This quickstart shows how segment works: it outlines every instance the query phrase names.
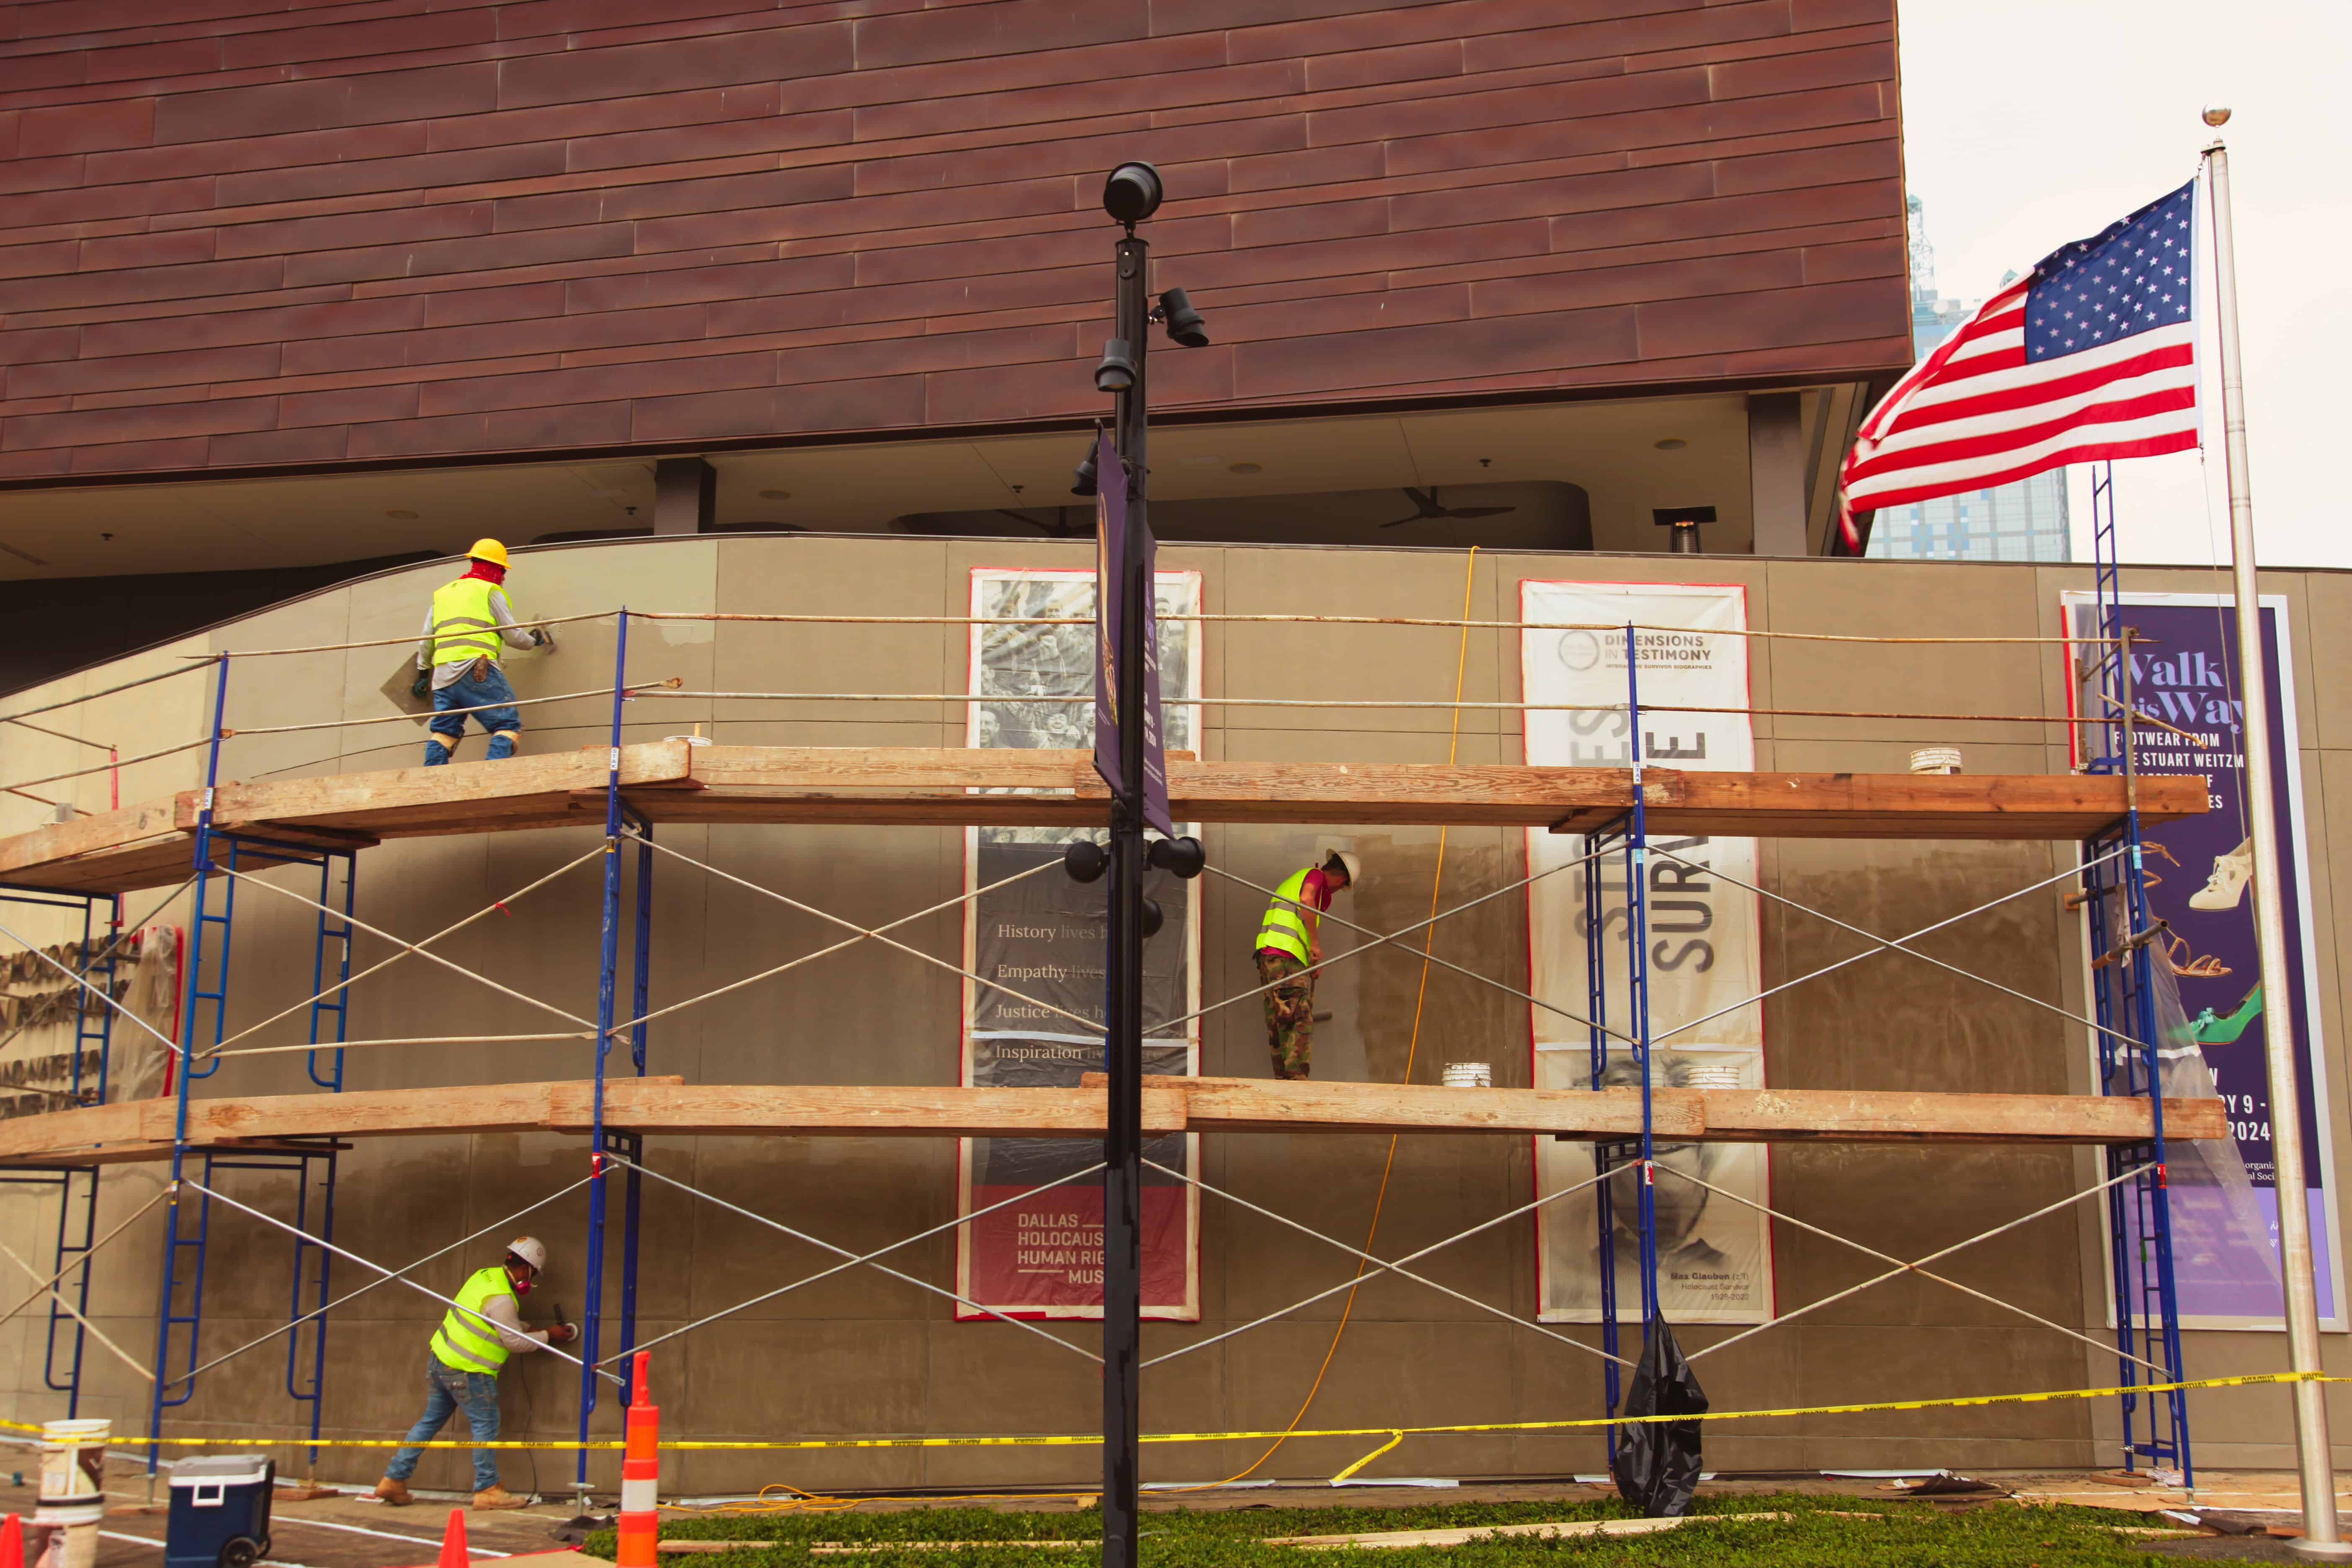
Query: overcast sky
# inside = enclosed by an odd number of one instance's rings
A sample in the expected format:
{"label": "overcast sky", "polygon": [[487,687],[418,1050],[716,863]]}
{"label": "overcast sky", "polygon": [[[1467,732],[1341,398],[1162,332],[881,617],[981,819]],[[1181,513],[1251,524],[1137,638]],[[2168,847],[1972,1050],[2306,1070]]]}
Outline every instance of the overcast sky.
{"label": "overcast sky", "polygon": [[[2352,0],[2245,0],[2194,6],[2180,0],[1899,0],[1907,184],[1924,201],[1940,293],[1976,301],[2060,245],[2090,235],[2192,177],[2210,133],[2198,118],[2205,102],[2225,102],[2236,112],[2228,125],[2255,523],[2265,563],[2352,567],[2352,444],[2344,363],[2352,338]],[[2205,326],[2210,468],[2196,452],[2118,462],[2116,488],[2125,560],[2201,563],[2227,555],[2224,486],[2210,311]],[[2074,495],[2079,553],[2087,554],[2087,486],[2077,469]]]}

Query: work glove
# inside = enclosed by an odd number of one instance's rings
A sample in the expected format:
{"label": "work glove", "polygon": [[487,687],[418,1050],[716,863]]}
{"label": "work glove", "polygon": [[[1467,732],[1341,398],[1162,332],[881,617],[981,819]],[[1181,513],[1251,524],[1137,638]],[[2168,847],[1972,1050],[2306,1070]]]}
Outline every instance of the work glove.
{"label": "work glove", "polygon": [[560,1322],[551,1326],[548,1331],[548,1344],[560,1346],[571,1343],[579,1339],[581,1331],[576,1324]]}
{"label": "work glove", "polygon": [[410,689],[412,697],[420,700],[428,699],[431,691],[431,679],[429,671],[418,670]]}
{"label": "work glove", "polygon": [[531,629],[532,646],[542,647],[548,646],[551,640],[544,627],[535,627]]}

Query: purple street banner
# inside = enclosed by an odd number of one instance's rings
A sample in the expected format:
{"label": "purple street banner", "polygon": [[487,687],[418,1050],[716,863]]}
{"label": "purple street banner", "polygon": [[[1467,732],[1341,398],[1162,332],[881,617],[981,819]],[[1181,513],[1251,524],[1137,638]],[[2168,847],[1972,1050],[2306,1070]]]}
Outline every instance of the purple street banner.
{"label": "purple street banner", "polygon": [[[2142,723],[2134,727],[2135,763],[2142,773],[2204,775],[2209,811],[2143,831],[2147,905],[2166,935],[2152,946],[2167,1093],[2215,1092],[2224,1100],[2231,1141],[2169,1144],[2168,1182],[2179,1304],[2184,1327],[2255,1330],[2281,1328],[2284,1311],[2276,1251],[2278,1210],[2263,1032],[2267,1010],[2284,1007],[2293,1026],[2305,1143],[2305,1204],[2314,1237],[2318,1305],[2326,1328],[2344,1327],[2334,1184],[2297,731],[2285,600],[2264,595],[2262,614],[2288,970],[2283,997],[2264,994],[2254,926],[2252,855],[2243,768],[2243,702],[2238,672],[2236,612],[2229,597],[2201,595],[2124,594],[2124,623],[2135,628],[2134,697],[2137,710],[2203,742]],[[2095,605],[2086,593],[2063,595],[2071,637],[2098,636]],[[2089,716],[2099,700],[2086,684],[2074,693],[2077,715]],[[2075,668],[2095,662],[2085,648]]]}
{"label": "purple street banner", "polygon": [[[1108,432],[1097,440],[1097,625],[1094,762],[1096,770],[1115,795],[1124,794],[1119,736],[1127,717],[1118,712],[1118,657],[1124,616],[1124,596],[1117,588],[1124,580],[1128,470]],[[1143,637],[1143,813],[1146,825],[1166,837],[1174,837],[1166,777],[1158,617],[1148,607]],[[1157,584],[1156,542],[1147,523],[1141,531],[1145,581]]]}

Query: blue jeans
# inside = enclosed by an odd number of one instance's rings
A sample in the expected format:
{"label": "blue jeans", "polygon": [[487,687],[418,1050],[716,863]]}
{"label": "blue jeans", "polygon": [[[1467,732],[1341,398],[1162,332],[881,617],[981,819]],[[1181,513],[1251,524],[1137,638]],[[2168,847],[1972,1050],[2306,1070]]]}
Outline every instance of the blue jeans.
{"label": "blue jeans", "polygon": [[[448,1367],[428,1352],[427,1400],[425,1411],[406,1436],[407,1443],[417,1446],[433,1440],[456,1412],[462,1408],[469,1420],[472,1437],[480,1442],[497,1441],[500,1429],[497,1376]],[[499,1474],[494,1451],[474,1449],[474,1490],[481,1492],[499,1484]],[[419,1447],[404,1447],[394,1456],[384,1471],[387,1478],[404,1482],[414,1476],[423,1452]]]}
{"label": "blue jeans", "polygon": [[428,721],[429,734],[425,750],[425,766],[444,765],[463,736],[467,713],[448,711],[453,709],[473,709],[472,715],[491,736],[488,757],[492,761],[512,756],[520,720],[513,689],[499,666],[491,662],[480,680],[466,676],[432,692],[436,717]]}

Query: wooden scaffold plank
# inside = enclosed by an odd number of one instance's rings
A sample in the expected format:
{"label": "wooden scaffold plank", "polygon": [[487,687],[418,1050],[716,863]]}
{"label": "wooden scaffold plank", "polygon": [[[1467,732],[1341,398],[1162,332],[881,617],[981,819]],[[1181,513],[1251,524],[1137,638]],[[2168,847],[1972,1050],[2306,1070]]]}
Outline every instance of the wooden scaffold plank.
{"label": "wooden scaffold plank", "polygon": [[[607,1129],[665,1135],[1101,1138],[1108,1100],[1096,1074],[1076,1088],[1000,1089],[912,1086],[690,1086],[673,1077],[613,1079],[605,1090]],[[1661,1141],[2105,1144],[2143,1141],[2150,1135],[2149,1103],[2137,1098],[1910,1091],[1668,1089],[1653,1094],[1653,1127]],[[1440,1086],[1170,1078],[1145,1086],[1144,1131],[1237,1133],[1482,1133],[1612,1141],[1640,1132],[1639,1090],[1457,1089]],[[593,1125],[593,1083],[571,1081],[203,1099],[191,1102],[189,1144],[217,1150],[304,1139],[536,1131],[583,1133]],[[160,1099],[0,1121],[0,1164],[89,1164],[165,1158],[171,1151],[175,1102]],[[2172,1139],[2221,1139],[2227,1128],[2219,1100],[2166,1100],[2166,1133]]]}
{"label": "wooden scaffold plank", "polygon": [[[683,740],[621,747],[621,783],[634,807],[654,822],[1086,826],[1108,820],[1108,795],[1081,751],[690,746]],[[2074,840],[2095,835],[2124,812],[2124,781],[2115,776],[1685,773],[1651,768],[1640,785],[1652,833],[1851,838]],[[1610,825],[1630,810],[1635,787],[1629,771],[1507,765],[1199,761],[1175,753],[1168,763],[1172,810],[1179,818],[1201,823],[1515,826],[1583,833]],[[611,757],[607,747],[426,768],[224,784],[215,792],[215,826],[229,832],[302,840],[304,832],[387,838],[600,824]],[[110,892],[170,884],[192,859],[183,839],[198,826],[201,795],[191,790],[171,802],[109,813],[0,839],[0,881]],[[2199,776],[2146,776],[2137,781],[2143,822],[2152,826],[2204,811],[2207,793]]]}

